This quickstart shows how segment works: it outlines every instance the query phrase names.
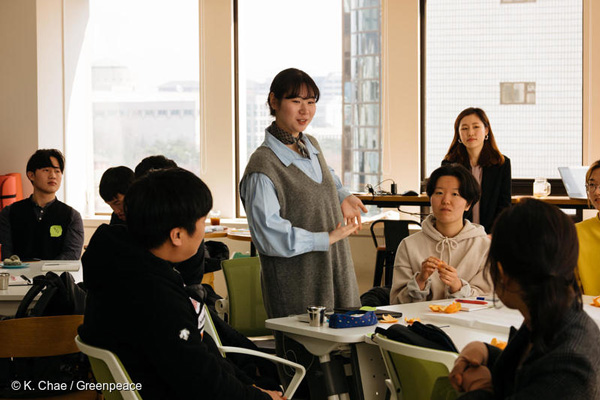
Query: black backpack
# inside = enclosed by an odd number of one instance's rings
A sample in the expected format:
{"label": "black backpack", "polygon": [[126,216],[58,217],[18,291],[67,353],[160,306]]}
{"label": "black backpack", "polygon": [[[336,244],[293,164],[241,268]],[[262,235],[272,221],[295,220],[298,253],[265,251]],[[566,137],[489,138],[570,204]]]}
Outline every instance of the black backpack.
{"label": "black backpack", "polygon": [[[69,272],[64,272],[59,276],[53,272],[47,272],[46,275],[41,275],[34,277],[32,286],[25,295],[18,308],[15,318],[66,315],[80,315],[84,314],[86,293],[83,288],[76,284],[72,276]],[[30,309],[31,304],[35,298],[41,291],[41,294],[35,305]]]}
{"label": "black backpack", "polygon": [[[0,398],[34,398],[71,392],[77,388],[71,386],[71,382],[92,382],[90,366],[86,356],[82,352],[59,356],[35,358],[0,359]],[[34,277],[32,286],[25,295],[18,308],[15,318],[84,314],[86,293],[84,289],[75,283],[72,275],[68,272],[64,272],[59,276],[53,272],[48,272],[47,274]],[[66,383],[67,390],[42,391],[38,389],[35,382],[43,382]],[[15,390],[10,384],[14,381],[32,381],[32,390]],[[34,299],[41,293],[35,305],[31,307]]]}

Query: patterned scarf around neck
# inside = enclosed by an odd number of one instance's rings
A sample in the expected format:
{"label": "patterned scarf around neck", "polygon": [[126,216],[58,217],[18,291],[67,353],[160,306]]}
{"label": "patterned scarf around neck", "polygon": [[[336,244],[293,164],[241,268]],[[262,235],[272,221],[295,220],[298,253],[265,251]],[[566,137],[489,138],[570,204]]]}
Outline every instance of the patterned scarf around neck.
{"label": "patterned scarf around neck", "polygon": [[310,155],[306,146],[303,139],[303,134],[301,131],[296,139],[293,135],[282,129],[274,122],[267,128],[267,131],[284,144],[289,145],[297,143],[300,153],[304,157],[310,159]]}

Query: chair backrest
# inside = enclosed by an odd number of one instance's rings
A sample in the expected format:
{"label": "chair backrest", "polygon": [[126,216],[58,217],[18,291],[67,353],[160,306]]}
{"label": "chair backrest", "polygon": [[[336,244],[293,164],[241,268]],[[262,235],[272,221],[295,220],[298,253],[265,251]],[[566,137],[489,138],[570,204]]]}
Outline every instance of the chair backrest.
{"label": "chair backrest", "polygon": [[275,363],[290,367],[294,370],[294,374],[284,393],[284,397],[291,399],[300,384],[306,373],[305,369],[302,365],[274,355],[250,349],[234,347],[223,346],[209,311],[206,305],[204,305],[205,318],[204,333],[210,335],[217,346],[219,351],[223,357],[226,357],[226,353],[233,353],[249,355],[249,356],[263,358],[271,361]]}
{"label": "chair backrest", "polygon": [[[80,351],[76,345],[74,339],[77,334],[77,327],[83,323],[83,315],[65,315],[61,316],[33,317],[4,320],[0,322],[0,358],[6,359],[11,358],[34,358],[30,361],[41,362],[33,364],[42,375],[53,376],[54,367],[59,375],[63,370],[59,371],[60,365],[52,363],[47,364],[37,357],[47,357],[69,355]],[[47,398],[48,394],[38,394],[36,390],[34,395],[55,400],[92,400],[97,398],[97,394],[93,389],[53,395]],[[73,380],[73,376],[65,371],[65,376]]]}
{"label": "chair backrest", "polygon": [[229,308],[229,324],[238,331],[248,337],[270,335],[273,333],[265,327],[265,320],[268,318],[266,312],[263,301],[260,274],[260,264],[259,257],[244,257],[222,261],[222,267],[227,285]]}
{"label": "chair backrest", "polygon": [[409,220],[395,220],[381,219],[373,222],[370,227],[372,238],[376,248],[379,247],[375,231],[375,226],[382,223],[384,227],[384,235],[386,252],[395,254],[399,244],[405,238],[409,236],[409,225],[421,226],[418,222]]}
{"label": "chair backrest", "polygon": [[[437,350],[411,345],[389,339],[377,333],[374,338],[380,348],[392,385],[396,398],[420,400],[421,399],[430,399],[435,382],[439,377],[448,376],[458,355],[457,353]],[[397,395],[401,392],[401,397]]]}
{"label": "chair backrest", "polygon": [[0,322],[0,340],[2,344],[0,348],[0,358],[41,357],[55,356],[76,353],[80,352],[73,340],[77,334],[77,327],[83,323],[83,315],[66,315],[64,316],[36,317],[4,320]]}
{"label": "chair backrest", "polygon": [[[124,384],[130,387],[133,386],[132,380],[120,360],[115,354],[108,350],[89,345],[83,342],[79,336],[76,336],[74,343],[82,352],[88,356],[94,376],[99,383],[118,384]],[[141,400],[141,396],[137,390],[103,390],[103,395],[106,400]]]}

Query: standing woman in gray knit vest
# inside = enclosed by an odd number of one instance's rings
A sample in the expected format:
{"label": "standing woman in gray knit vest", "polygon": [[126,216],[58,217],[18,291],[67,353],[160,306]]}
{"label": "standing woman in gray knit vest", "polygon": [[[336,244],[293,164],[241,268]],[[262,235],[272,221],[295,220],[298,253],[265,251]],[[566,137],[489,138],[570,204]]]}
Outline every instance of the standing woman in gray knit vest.
{"label": "standing woman in gray knit vest", "polygon": [[270,318],[305,313],[308,305],[322,305],[331,310],[335,307],[360,307],[357,282],[347,237],[361,227],[361,211],[367,211],[362,202],[343,187],[340,180],[327,165],[317,139],[303,133],[314,116],[319,95],[319,90],[312,78],[301,70],[291,68],[280,72],[273,80],[267,102],[275,121],[265,130],[265,141],[251,156],[240,184],[240,195],[245,208],[252,237],[260,256],[263,297],[267,313]]}

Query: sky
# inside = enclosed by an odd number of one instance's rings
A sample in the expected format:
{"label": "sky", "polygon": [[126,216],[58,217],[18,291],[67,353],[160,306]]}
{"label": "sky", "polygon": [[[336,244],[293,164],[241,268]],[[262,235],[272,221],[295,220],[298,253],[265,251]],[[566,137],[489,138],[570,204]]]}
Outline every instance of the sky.
{"label": "sky", "polygon": [[[90,18],[92,38],[92,62],[112,63],[129,67],[135,79],[143,86],[153,86],[172,80],[199,80],[199,64],[198,60],[199,36],[198,0],[91,0],[90,5]],[[239,35],[241,66],[249,78],[260,80],[270,80],[279,70],[292,66],[302,69],[312,75],[322,75],[333,71],[341,72],[342,58],[341,27],[342,23],[341,0],[239,0]]]}

